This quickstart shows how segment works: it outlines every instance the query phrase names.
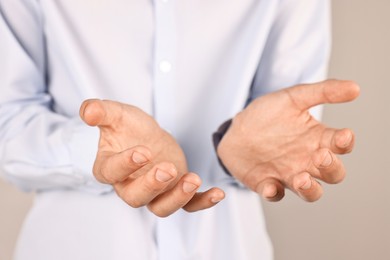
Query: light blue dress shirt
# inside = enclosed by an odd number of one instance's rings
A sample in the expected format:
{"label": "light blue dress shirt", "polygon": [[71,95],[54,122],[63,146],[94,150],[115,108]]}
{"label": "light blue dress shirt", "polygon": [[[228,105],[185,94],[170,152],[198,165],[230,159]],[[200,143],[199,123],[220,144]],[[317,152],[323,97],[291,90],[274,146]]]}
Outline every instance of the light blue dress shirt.
{"label": "light blue dress shirt", "polygon": [[[35,203],[24,224],[15,255],[15,259],[149,259],[172,260],[199,259],[272,259],[272,249],[266,230],[259,197],[222,172],[212,146],[211,135],[223,121],[232,117],[244,107],[247,102],[259,96],[294,84],[321,80],[325,77],[329,53],[329,3],[325,0],[242,0],[238,1],[160,0],[0,0],[0,171],[4,178],[24,190],[37,192]],[[87,126],[79,119],[78,112],[81,102],[89,98],[110,99],[134,105],[153,115],[162,127],[172,133],[186,153],[190,170],[199,174],[204,182],[202,189],[217,185],[226,191],[227,198],[214,208],[191,214],[181,211],[166,219],[159,219],[143,208],[135,209],[129,207],[117,197],[110,186],[98,183],[93,177],[91,171],[97,148],[98,130]]]}

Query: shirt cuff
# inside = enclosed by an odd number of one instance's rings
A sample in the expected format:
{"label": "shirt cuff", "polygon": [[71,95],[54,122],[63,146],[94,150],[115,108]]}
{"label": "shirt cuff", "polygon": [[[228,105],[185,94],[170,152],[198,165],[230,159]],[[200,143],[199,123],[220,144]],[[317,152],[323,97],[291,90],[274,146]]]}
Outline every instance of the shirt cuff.
{"label": "shirt cuff", "polygon": [[217,152],[217,148],[225,133],[226,133],[230,126],[232,122],[232,119],[229,119],[222,124],[215,133],[213,133],[212,137],[214,148],[218,158],[218,161],[224,172],[230,176],[232,175],[230,173],[224,165],[220,158],[218,156]]}
{"label": "shirt cuff", "polygon": [[96,156],[98,148],[99,134],[99,129],[96,127],[91,127],[86,125],[80,120],[73,129],[72,135],[70,142],[70,153],[73,165],[73,171],[76,176],[81,176],[83,181],[82,185],[78,189],[96,194],[101,194],[109,192],[113,190],[112,186],[107,184],[103,184],[97,181],[93,175],[93,166]]}

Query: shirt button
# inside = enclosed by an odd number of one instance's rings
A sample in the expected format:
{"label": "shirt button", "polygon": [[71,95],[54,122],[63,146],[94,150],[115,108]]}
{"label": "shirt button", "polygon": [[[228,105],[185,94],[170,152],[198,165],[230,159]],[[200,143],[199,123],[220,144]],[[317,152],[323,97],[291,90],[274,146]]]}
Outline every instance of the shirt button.
{"label": "shirt button", "polygon": [[171,63],[165,60],[163,61],[161,61],[159,65],[160,72],[161,70],[162,72],[167,73],[171,71],[172,67]]}

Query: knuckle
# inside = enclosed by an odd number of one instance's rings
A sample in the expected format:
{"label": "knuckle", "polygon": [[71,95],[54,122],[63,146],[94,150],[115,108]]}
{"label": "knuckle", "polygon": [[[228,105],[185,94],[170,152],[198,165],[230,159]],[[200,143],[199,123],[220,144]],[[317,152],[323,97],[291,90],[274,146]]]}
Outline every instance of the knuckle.
{"label": "knuckle", "polygon": [[95,177],[100,181],[104,183],[113,184],[117,182],[114,177],[109,170],[108,167],[107,163],[104,163],[99,166],[101,167],[95,166],[94,167],[93,172]]}
{"label": "knuckle", "polygon": [[158,194],[161,190],[162,189],[160,184],[153,180],[146,180],[143,184],[144,187],[142,188],[144,189],[146,193],[153,195]]}
{"label": "knuckle", "polygon": [[119,163],[120,163],[120,168],[124,171],[128,172],[130,174],[141,168],[144,164],[136,162],[133,156],[134,152],[135,151],[129,151],[125,153],[124,152],[122,159]]}
{"label": "knuckle", "polygon": [[112,184],[116,183],[117,181],[112,175],[112,174],[106,172],[102,172],[101,175],[104,180],[105,183]]}
{"label": "knuckle", "polygon": [[126,196],[121,198],[128,204],[128,205],[134,208],[139,208],[145,205],[144,204],[144,203],[137,198],[137,196],[135,196],[132,194],[126,194]]}
{"label": "knuckle", "polygon": [[159,165],[162,169],[166,169],[168,171],[172,174],[176,173],[177,171],[177,169],[174,163],[167,161],[163,162],[162,161]]}
{"label": "knuckle", "polygon": [[256,192],[258,192],[258,186],[260,182],[259,175],[258,173],[257,175],[257,169],[252,169],[245,175],[240,179],[239,179],[242,183],[253,191]]}
{"label": "knuckle", "polygon": [[145,204],[147,204],[142,201],[140,196],[133,191],[132,187],[127,186],[122,184],[117,184],[113,186],[118,196],[125,202],[130,206],[134,208],[138,208],[144,206]]}
{"label": "knuckle", "polygon": [[94,171],[93,174],[96,180],[101,183],[107,183],[104,177],[100,174]]}
{"label": "knuckle", "polygon": [[100,171],[93,171],[93,174],[96,179],[100,182],[106,184],[113,184],[114,182],[107,176]]}

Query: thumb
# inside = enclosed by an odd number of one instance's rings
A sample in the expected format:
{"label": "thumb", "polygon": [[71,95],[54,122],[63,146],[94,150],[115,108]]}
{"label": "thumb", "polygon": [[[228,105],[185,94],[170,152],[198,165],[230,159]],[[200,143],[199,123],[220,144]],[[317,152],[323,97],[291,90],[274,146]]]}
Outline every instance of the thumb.
{"label": "thumb", "polygon": [[360,90],[359,86],[355,83],[351,81],[341,80],[327,80],[320,82],[311,84],[307,84],[299,85],[289,88],[285,89],[291,98],[293,102],[297,105],[299,109],[306,110],[312,107],[320,104],[331,103],[340,103],[347,102],[351,101],[355,99],[359,96]]}
{"label": "thumb", "polygon": [[82,104],[80,108],[79,114],[82,120],[86,123],[91,126],[110,126],[121,117],[123,112],[123,108],[121,103],[107,100],[89,99],[90,100],[85,100]]}

